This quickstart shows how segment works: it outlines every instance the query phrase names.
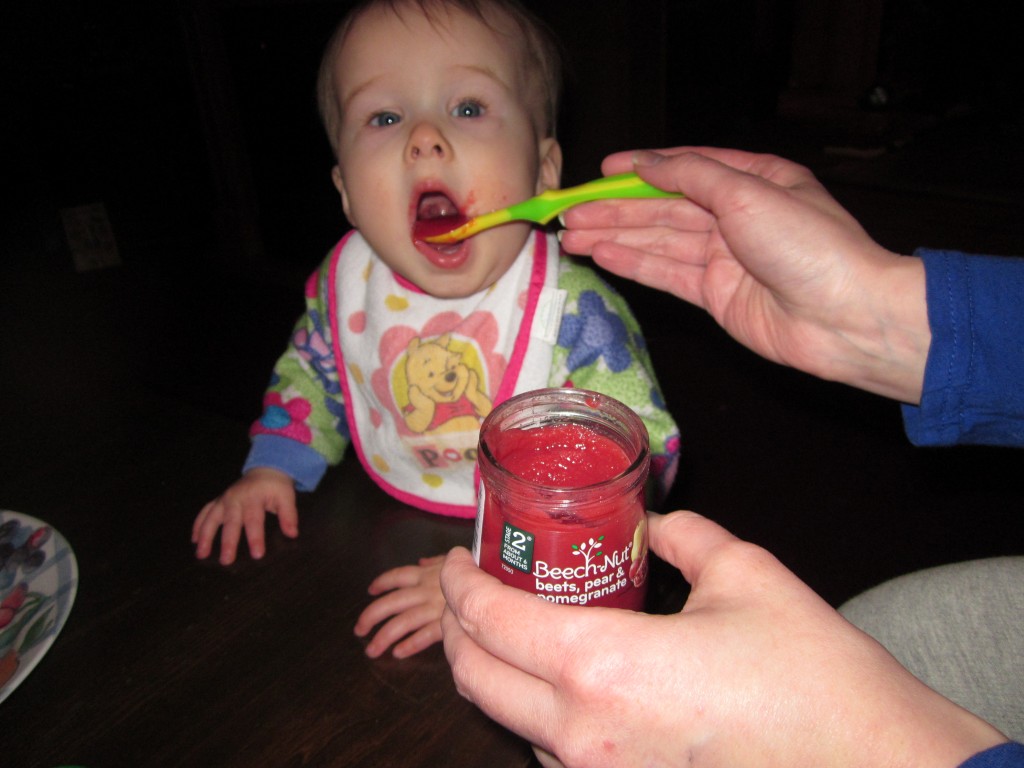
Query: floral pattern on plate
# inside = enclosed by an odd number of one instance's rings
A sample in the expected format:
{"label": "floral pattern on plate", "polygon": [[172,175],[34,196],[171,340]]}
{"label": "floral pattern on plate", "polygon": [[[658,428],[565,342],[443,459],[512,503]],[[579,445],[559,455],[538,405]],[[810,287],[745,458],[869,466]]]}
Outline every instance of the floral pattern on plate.
{"label": "floral pattern on plate", "polygon": [[45,654],[62,628],[74,602],[78,580],[77,562],[72,550],[62,535],[43,521],[12,511],[0,510],[0,703],[8,696],[34,668]]}

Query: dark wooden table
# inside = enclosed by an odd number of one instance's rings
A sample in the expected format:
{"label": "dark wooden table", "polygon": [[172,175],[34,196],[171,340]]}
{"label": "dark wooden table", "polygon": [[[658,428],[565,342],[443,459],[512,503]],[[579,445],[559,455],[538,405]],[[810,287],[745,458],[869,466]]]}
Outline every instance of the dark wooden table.
{"label": "dark wooden table", "polygon": [[[318,492],[300,498],[302,536],[292,543],[273,533],[264,561],[243,560],[230,568],[195,561],[187,535],[197,510],[237,475],[265,379],[301,306],[301,290],[224,280],[174,251],[165,261],[128,260],[120,269],[74,275],[64,254],[34,254],[20,262],[11,247],[0,260],[0,506],[47,520],[67,537],[79,560],[81,585],[68,623],[40,664],[0,707],[0,768],[184,766],[517,766],[535,764],[528,745],[484,717],[455,692],[440,646],[406,661],[369,660],[351,630],[374,574],[470,539],[470,526],[405,509],[377,489],[352,459],[329,473]],[[926,450],[908,444],[896,404],[766,362],[734,343],[703,313],[664,294],[621,284],[643,325],[666,399],[683,431],[683,463],[668,508],[694,508],[771,551],[834,605],[885,579],[943,562],[1024,552],[1024,452],[981,448]],[[1022,238],[1018,205],[987,196],[969,204],[867,185],[840,188],[841,199],[888,246],[906,251],[922,241],[1003,253]],[[678,607],[685,587],[664,568],[651,579],[657,606]],[[890,154],[891,174],[904,178],[905,152]],[[937,159],[919,167],[943,168]]]}
{"label": "dark wooden table", "polygon": [[78,596],[66,625],[38,666],[0,706],[0,765],[11,768],[73,764],[93,768],[177,766],[204,768],[235,766],[523,766],[535,764],[529,745],[485,716],[456,693],[440,644],[409,660],[368,659],[351,628],[368,599],[364,589],[376,573],[471,540],[471,522],[443,519],[403,507],[378,490],[352,458],[329,474],[317,493],[300,496],[301,537],[291,542],[272,525],[267,557],[258,563],[245,558],[229,568],[195,560],[189,540],[190,523],[202,503],[236,474],[247,443],[244,424],[170,400],[126,393],[115,408],[78,409],[45,440],[3,441],[0,506],[41,518],[63,533],[76,553],[80,572]]}

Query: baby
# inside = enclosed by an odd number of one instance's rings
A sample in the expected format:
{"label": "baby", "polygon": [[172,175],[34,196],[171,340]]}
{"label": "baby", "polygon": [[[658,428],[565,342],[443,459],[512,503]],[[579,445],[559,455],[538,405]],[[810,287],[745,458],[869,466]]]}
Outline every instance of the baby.
{"label": "baby", "polygon": [[[198,558],[208,557],[220,530],[220,563],[233,563],[243,529],[252,558],[264,556],[264,514],[274,513],[285,536],[298,535],[295,490],[312,491],[329,465],[339,462],[349,441],[367,472],[395,499],[430,512],[469,518],[476,515],[474,465],[480,423],[495,405],[517,393],[548,386],[571,386],[602,391],[625,402],[641,416],[650,432],[654,478],[664,492],[674,477],[679,441],[677,428],[663,404],[639,328],[626,303],[591,271],[561,254],[555,237],[524,223],[509,223],[453,245],[434,246],[421,239],[444,218],[456,221],[516,203],[559,184],[562,157],[555,131],[560,63],[547,29],[514,0],[369,0],[352,11],[335,32],[321,64],[318,86],[321,115],[337,161],[331,175],[353,230],[340,241],[306,284],[306,309],[274,371],[241,478],[200,512],[191,532]],[[408,656],[439,640],[443,600],[439,585],[439,556],[381,574],[368,588],[376,598],[356,622],[361,637],[383,622],[366,651],[376,657],[396,642],[394,656]]]}

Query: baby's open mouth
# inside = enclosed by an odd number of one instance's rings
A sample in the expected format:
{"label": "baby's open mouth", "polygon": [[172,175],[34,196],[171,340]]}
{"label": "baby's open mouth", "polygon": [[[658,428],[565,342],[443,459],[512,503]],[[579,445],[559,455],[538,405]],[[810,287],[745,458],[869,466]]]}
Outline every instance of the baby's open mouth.
{"label": "baby's open mouth", "polygon": [[445,193],[431,192],[421,196],[417,208],[416,220],[413,227],[413,239],[418,240],[448,232],[462,225],[467,221],[467,217],[459,211],[457,206]]}

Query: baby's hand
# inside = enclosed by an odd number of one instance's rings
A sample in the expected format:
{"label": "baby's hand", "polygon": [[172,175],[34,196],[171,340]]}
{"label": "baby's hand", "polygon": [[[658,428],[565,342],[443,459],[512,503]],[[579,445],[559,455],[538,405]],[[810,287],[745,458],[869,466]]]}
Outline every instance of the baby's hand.
{"label": "baby's hand", "polygon": [[256,468],[249,471],[227,489],[220,497],[205,505],[195,520],[192,531],[192,541],[196,546],[196,556],[201,559],[210,555],[217,532],[221,528],[221,549],[219,561],[225,566],[234,562],[241,533],[244,527],[250,554],[255,560],[265,555],[264,520],[265,512],[277,514],[281,531],[290,538],[298,536],[298,519],[293,481],[285,473],[269,468]]}
{"label": "baby's hand", "polygon": [[379,657],[394,643],[393,655],[397,658],[406,658],[441,640],[440,619],[444,609],[445,601],[440,588],[439,574],[445,555],[421,559],[418,564],[396,568],[381,574],[369,585],[368,592],[372,595],[383,595],[371,603],[358,618],[354,630],[358,637],[366,637],[378,623],[390,618],[377,632],[366,648],[366,654],[372,658]]}

